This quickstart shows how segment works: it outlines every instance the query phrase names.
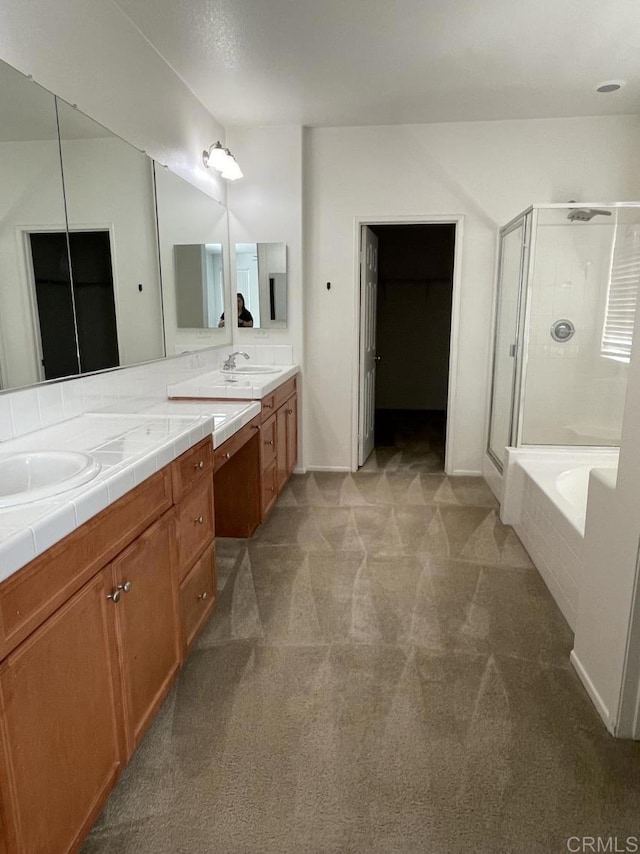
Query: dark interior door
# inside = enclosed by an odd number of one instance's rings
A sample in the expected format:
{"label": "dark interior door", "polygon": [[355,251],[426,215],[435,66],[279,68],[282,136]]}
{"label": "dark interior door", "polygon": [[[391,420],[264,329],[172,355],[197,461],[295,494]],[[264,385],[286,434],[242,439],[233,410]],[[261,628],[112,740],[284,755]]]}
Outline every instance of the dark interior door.
{"label": "dark interior door", "polygon": [[42,347],[42,357],[45,379],[53,379],[80,373],[77,349],[66,234],[62,232],[54,233],[31,233],[30,238]]}
{"label": "dark interior door", "polygon": [[[109,233],[105,231],[86,232],[70,232],[69,237],[69,255],[67,249],[67,236],[64,232],[46,233],[32,233],[30,237],[42,347],[45,380],[119,366],[119,358]],[[70,253],[73,284],[68,261]]]}
{"label": "dark interior door", "polygon": [[70,249],[81,368],[82,373],[118,366],[119,358],[109,232],[105,231],[69,232]]}

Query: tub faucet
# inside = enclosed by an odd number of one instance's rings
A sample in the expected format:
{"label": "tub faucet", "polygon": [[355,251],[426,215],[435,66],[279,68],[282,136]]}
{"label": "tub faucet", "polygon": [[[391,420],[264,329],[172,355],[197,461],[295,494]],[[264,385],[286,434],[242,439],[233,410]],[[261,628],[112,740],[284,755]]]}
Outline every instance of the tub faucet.
{"label": "tub faucet", "polygon": [[239,355],[243,356],[247,361],[250,357],[246,352],[240,351],[236,351],[231,354],[226,360],[223,365],[222,370],[227,371],[231,371],[235,370],[236,366],[235,357]]}

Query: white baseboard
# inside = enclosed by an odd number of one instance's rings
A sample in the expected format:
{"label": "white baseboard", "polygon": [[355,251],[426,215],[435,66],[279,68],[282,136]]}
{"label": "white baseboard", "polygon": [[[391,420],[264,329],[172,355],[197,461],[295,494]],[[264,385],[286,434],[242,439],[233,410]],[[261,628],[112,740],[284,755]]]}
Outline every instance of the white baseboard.
{"label": "white baseboard", "polygon": [[308,465],[306,471],[311,472],[350,472],[351,468],[348,466],[345,467],[341,466],[333,467],[335,466],[318,466]]}
{"label": "white baseboard", "polygon": [[482,471],[478,470],[468,470],[456,469],[448,474],[448,476],[456,477],[461,476],[482,477]]}
{"label": "white baseboard", "polygon": [[615,736],[615,722],[611,720],[609,710],[579,659],[574,649],[570,655],[570,660],[577,674],[585,688],[596,709],[603,720],[609,732]]}

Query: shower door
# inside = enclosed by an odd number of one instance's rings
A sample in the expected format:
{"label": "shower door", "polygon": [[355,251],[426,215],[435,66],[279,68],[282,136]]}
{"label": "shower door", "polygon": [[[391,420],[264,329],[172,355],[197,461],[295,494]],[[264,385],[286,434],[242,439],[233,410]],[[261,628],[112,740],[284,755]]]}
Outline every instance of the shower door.
{"label": "shower door", "polygon": [[491,403],[488,444],[488,453],[501,472],[506,458],[505,450],[512,442],[514,415],[514,403],[518,382],[518,347],[520,320],[524,299],[523,277],[526,269],[528,236],[530,232],[530,214],[526,214],[501,229],[498,276]]}

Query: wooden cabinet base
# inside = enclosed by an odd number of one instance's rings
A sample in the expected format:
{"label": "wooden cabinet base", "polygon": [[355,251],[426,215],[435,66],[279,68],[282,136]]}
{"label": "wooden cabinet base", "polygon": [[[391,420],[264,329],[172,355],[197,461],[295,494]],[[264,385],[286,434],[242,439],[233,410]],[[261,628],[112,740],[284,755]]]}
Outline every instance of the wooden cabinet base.
{"label": "wooden cabinet base", "polygon": [[248,437],[239,449],[233,451],[232,455],[214,473],[215,511],[215,534],[220,537],[249,538],[260,524],[261,518],[259,468],[259,431],[254,427],[246,434]]}
{"label": "wooden cabinet base", "polygon": [[17,854],[65,854],[76,849],[92,825],[116,779],[124,758],[121,732],[118,727],[117,666],[114,655],[112,604],[105,598],[110,585],[108,567],[84,587],[23,644],[5,659],[0,668],[3,755],[1,787],[4,811],[9,818],[7,850]]}

